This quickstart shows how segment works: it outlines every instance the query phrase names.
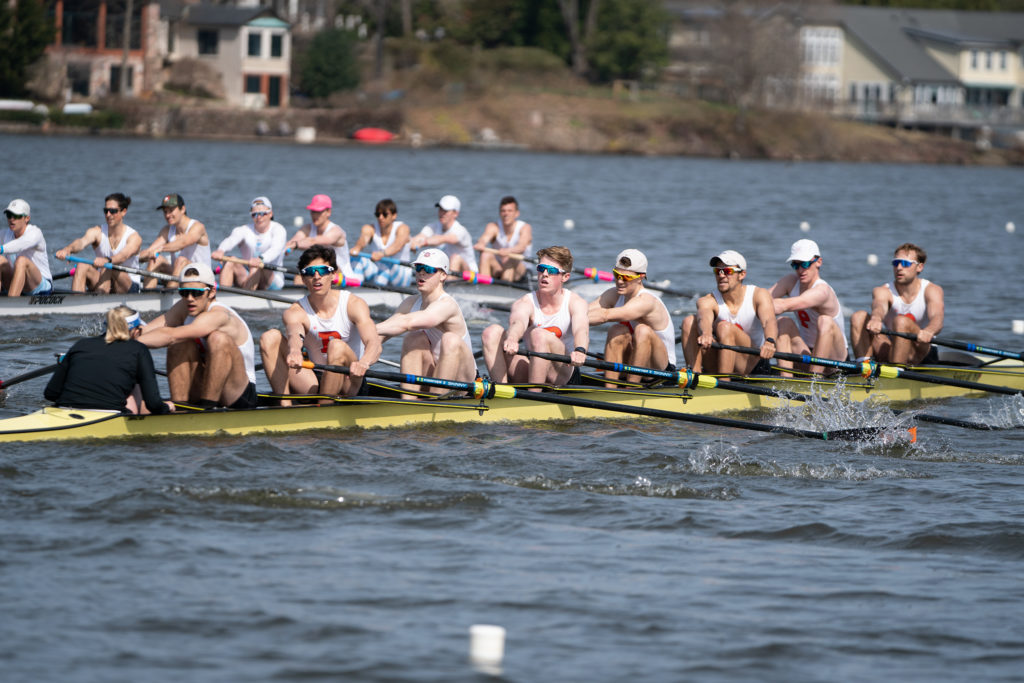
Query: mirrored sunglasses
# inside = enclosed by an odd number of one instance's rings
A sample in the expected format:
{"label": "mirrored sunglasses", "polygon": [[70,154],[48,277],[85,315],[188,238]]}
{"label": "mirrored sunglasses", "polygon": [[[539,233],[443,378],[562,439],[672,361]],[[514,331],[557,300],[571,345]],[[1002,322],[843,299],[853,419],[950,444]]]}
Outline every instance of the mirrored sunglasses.
{"label": "mirrored sunglasses", "polygon": [[631,273],[617,269],[613,269],[613,273],[616,279],[620,279],[627,282],[642,278],[644,274],[640,273]]}
{"label": "mirrored sunglasses", "polygon": [[545,264],[537,264],[536,268],[537,272],[542,274],[555,275],[564,274],[567,273],[556,266]]}
{"label": "mirrored sunglasses", "polygon": [[260,217],[269,216],[270,212],[266,211],[263,211],[259,212],[251,212],[251,217],[256,218]]}
{"label": "mirrored sunglasses", "polygon": [[425,272],[431,275],[438,272],[439,268],[431,266],[424,264],[418,263],[414,264],[414,268],[417,273],[421,272]]}
{"label": "mirrored sunglasses", "polygon": [[323,277],[335,272],[335,268],[328,265],[315,265],[303,268],[300,272],[302,276],[310,277],[315,276]]}
{"label": "mirrored sunglasses", "polygon": [[187,288],[179,287],[178,291],[180,298],[198,298],[204,295],[210,288]]}
{"label": "mirrored sunglasses", "polygon": [[716,275],[720,273],[728,277],[739,273],[743,270],[737,267],[725,266],[723,267],[712,267]]}
{"label": "mirrored sunglasses", "polygon": [[811,260],[801,261],[791,261],[790,263],[791,267],[795,270],[803,269],[807,269],[811,267],[818,259],[817,257]]}
{"label": "mirrored sunglasses", "polygon": [[917,264],[918,262],[914,260],[902,259],[895,259],[891,262],[893,267],[899,267],[908,268],[913,266]]}

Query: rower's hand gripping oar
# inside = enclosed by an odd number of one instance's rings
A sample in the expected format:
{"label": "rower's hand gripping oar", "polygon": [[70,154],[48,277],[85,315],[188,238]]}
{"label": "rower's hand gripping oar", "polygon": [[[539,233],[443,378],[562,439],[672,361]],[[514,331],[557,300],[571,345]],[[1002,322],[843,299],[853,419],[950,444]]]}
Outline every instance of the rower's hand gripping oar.
{"label": "rower's hand gripping oar", "polygon": [[[874,437],[880,431],[873,428],[862,428],[820,432],[782,426],[768,425],[725,418],[692,414],[635,406],[623,405],[550,393],[527,391],[508,384],[493,383],[487,380],[478,380],[472,383],[393,372],[370,370],[365,373],[366,377],[401,383],[422,385],[466,392],[478,399],[499,398],[514,398],[590,409],[706,424],[825,440],[861,440]],[[302,364],[304,368],[348,374],[350,369],[346,366],[317,364],[305,360]]]}
{"label": "rower's hand gripping oar", "polygon": [[[972,343],[950,339],[937,337],[933,337],[929,343],[933,344],[981,354],[1012,359],[1019,360],[1024,360],[1024,352],[1016,352],[993,348]],[[896,331],[883,328],[880,332],[885,335],[902,337],[914,341],[918,341],[917,334]]]}
{"label": "rower's hand gripping oar", "polygon": [[[1021,394],[1020,390],[1006,387],[937,376],[888,365],[879,364],[872,361],[860,362],[841,361],[816,357],[806,354],[795,354],[776,351],[774,355],[775,358],[808,364],[832,367],[850,371],[866,378],[902,378],[915,381],[956,387],[976,391],[1010,395]],[[760,355],[760,349],[729,345],[713,342],[712,348],[728,350],[742,353]]]}

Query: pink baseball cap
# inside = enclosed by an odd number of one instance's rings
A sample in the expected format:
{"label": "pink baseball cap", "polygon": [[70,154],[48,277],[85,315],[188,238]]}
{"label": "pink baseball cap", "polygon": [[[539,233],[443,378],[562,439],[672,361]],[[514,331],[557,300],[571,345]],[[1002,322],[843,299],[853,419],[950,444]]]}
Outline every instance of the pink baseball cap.
{"label": "pink baseball cap", "polygon": [[312,199],[305,209],[313,211],[323,211],[332,207],[332,202],[330,197],[325,194],[317,194]]}

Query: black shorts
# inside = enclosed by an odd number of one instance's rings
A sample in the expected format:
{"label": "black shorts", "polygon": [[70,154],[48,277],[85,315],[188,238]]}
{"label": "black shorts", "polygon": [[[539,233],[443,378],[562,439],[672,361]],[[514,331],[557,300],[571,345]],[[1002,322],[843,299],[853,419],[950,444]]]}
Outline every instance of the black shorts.
{"label": "black shorts", "polygon": [[250,382],[237,400],[228,407],[231,409],[249,409],[257,407],[257,393],[255,384]]}

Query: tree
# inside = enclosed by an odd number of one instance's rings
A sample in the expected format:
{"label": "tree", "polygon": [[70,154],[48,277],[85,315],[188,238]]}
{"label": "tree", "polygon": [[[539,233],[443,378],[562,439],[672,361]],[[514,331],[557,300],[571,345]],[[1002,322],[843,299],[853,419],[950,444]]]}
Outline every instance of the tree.
{"label": "tree", "polygon": [[328,29],[319,33],[315,36],[306,50],[298,59],[301,89],[311,97],[324,98],[333,93],[358,87],[360,79],[357,55],[357,38],[354,33],[340,29]]}
{"label": "tree", "polygon": [[15,0],[13,6],[5,0],[0,0],[0,40],[3,44],[3,48],[0,52],[0,96],[19,97],[25,94],[26,70],[43,55],[46,46],[53,41],[54,28],[44,6],[40,0]]}
{"label": "tree", "polygon": [[597,18],[600,0],[591,0],[587,2],[586,13],[583,26],[580,26],[581,17],[580,13],[579,0],[558,0],[567,32],[571,49],[571,65],[575,74],[582,76],[588,75],[589,69],[586,46],[593,41],[597,30]]}
{"label": "tree", "polygon": [[586,49],[592,79],[605,82],[620,78],[650,80],[656,71],[668,61],[668,28],[671,20],[660,3],[649,0],[606,0],[601,5],[597,22],[597,29],[587,42]]}

